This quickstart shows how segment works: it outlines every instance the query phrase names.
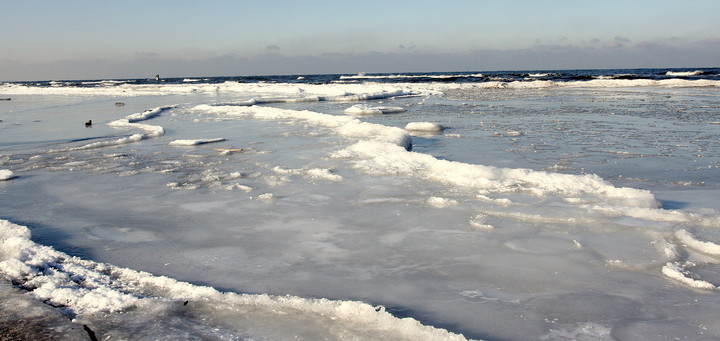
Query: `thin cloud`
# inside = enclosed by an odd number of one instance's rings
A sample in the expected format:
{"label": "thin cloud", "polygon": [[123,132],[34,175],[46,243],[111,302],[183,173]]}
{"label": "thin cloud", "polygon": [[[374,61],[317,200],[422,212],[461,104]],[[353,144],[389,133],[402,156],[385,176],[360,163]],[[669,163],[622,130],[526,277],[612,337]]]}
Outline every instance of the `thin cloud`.
{"label": "thin cloud", "polygon": [[632,41],[628,38],[620,36],[617,36],[613,39],[617,42],[624,43],[628,43]]}
{"label": "thin cloud", "polygon": [[618,41],[611,41],[603,44],[603,48],[608,49],[616,49],[621,48],[625,45]]}
{"label": "thin cloud", "polygon": [[159,73],[165,77],[258,75],[285,74],[313,74],[332,73],[351,74],[361,72],[428,72],[516,70],[534,70],[602,68],[707,67],[716,67],[720,51],[720,39],[716,37],[693,41],[678,41],[671,39],[655,41],[642,41],[632,44],[625,42],[626,37],[621,39],[593,40],[593,45],[586,41],[579,44],[540,44],[522,49],[478,49],[461,53],[432,53],[412,50],[416,47],[409,45],[400,46],[393,52],[339,53],[328,52],[295,56],[283,56],[273,50],[261,55],[251,57],[231,53],[192,59],[180,54],[173,57],[165,54],[137,53],[132,60],[89,59],[52,62],[40,62],[0,60],[1,81],[29,80],[134,78],[148,77]]}
{"label": "thin cloud", "polygon": [[158,56],[158,54],[153,52],[143,52],[137,51],[139,52],[135,52],[134,55],[137,58],[154,58]]}

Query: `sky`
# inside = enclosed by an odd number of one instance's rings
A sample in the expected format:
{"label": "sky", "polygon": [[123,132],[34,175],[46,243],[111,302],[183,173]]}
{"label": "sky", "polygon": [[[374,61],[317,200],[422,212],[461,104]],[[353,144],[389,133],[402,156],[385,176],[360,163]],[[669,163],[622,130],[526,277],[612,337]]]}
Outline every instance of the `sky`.
{"label": "sky", "polygon": [[294,74],[530,70],[614,68],[720,67],[720,0],[441,0],[350,1],[246,0],[227,1],[145,0],[106,1],[88,0],[0,0],[0,30],[3,34],[0,50],[0,81],[71,79],[145,78],[159,74],[165,77],[183,77]]}

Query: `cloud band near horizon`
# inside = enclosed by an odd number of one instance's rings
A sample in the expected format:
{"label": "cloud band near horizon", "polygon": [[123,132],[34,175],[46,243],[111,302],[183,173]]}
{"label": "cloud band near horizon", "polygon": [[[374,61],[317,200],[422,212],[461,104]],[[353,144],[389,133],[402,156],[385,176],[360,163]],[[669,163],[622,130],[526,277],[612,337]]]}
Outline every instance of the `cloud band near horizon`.
{"label": "cloud band near horizon", "polygon": [[45,62],[31,62],[0,60],[0,81],[62,80],[143,78],[158,74],[168,77],[193,77],[265,75],[336,74],[411,72],[494,71],[505,70],[534,70],[644,68],[717,67],[720,60],[720,38],[711,38],[689,43],[680,43],[672,39],[662,42],[644,42],[634,43],[628,38],[618,36],[607,41],[594,40],[577,45],[569,44],[538,44],[529,48],[509,50],[478,49],[462,53],[443,53],[423,52],[410,48],[399,48],[397,52],[331,53],[292,56],[284,55],[281,46],[268,45],[265,54],[249,57],[227,54],[212,57],[188,59],[164,55],[153,52],[137,52],[128,60],[117,60],[109,58],[94,58]]}

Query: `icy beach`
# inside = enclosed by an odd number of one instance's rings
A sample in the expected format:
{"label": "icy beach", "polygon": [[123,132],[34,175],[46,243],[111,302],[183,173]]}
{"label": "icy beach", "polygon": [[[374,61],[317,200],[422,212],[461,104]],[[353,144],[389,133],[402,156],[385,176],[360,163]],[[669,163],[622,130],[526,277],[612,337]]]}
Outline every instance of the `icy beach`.
{"label": "icy beach", "polygon": [[21,82],[0,84],[0,128],[0,291],[9,301],[1,306],[5,316],[27,318],[70,339],[88,337],[87,326],[101,339],[334,340],[643,340],[676,339],[709,340],[720,338],[720,142],[720,80],[716,69],[702,70],[659,70],[638,75],[638,70],[591,71],[567,76],[561,72],[288,76],[262,79],[208,79]]}

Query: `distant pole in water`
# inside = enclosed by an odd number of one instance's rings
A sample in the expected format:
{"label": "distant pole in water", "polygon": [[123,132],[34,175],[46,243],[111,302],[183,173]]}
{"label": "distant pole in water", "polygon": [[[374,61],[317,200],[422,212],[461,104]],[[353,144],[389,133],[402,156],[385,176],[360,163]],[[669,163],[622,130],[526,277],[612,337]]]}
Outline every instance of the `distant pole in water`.
{"label": "distant pole in water", "polygon": [[155,79],[157,82],[158,80],[159,82],[160,78],[159,74],[156,74]]}

